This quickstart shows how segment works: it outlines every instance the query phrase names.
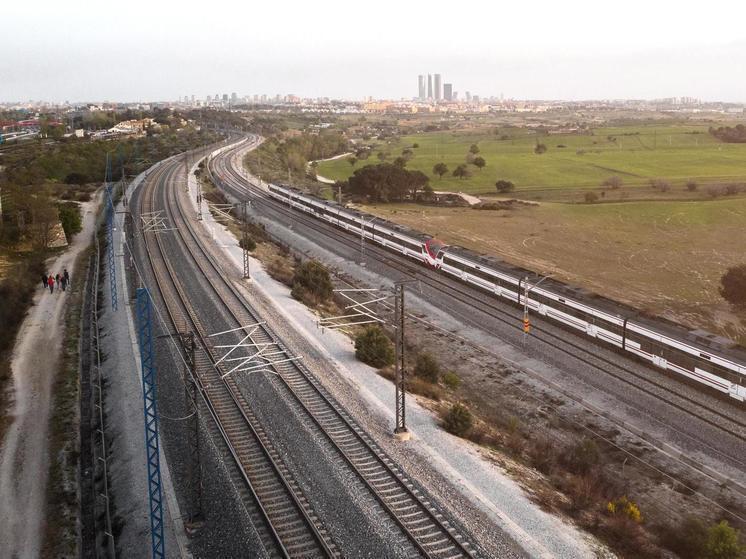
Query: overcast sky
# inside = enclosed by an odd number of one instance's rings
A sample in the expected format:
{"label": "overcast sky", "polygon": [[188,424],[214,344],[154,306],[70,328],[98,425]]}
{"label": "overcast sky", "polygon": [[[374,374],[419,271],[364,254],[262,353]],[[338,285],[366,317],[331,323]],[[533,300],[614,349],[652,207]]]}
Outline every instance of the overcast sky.
{"label": "overcast sky", "polygon": [[171,100],[186,95],[277,93],[357,99],[370,95],[381,99],[416,96],[418,73],[439,73],[461,93],[537,99],[651,98],[686,95],[711,100],[746,101],[746,36],[743,31],[746,8],[735,1],[711,0],[707,2],[535,0],[529,2],[380,0],[357,2],[346,0],[244,0],[240,3],[207,1],[133,0],[114,2],[71,0],[6,0],[0,9],[0,101],[31,100]]}

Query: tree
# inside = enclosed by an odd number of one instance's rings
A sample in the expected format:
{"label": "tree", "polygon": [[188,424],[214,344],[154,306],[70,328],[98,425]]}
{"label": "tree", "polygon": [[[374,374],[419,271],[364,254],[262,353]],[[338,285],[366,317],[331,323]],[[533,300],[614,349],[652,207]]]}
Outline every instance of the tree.
{"label": "tree", "polygon": [[479,153],[480,151],[480,149],[477,144],[472,144],[469,149],[469,151],[470,153],[475,155]]}
{"label": "tree", "polygon": [[434,165],[433,169],[433,173],[439,176],[440,179],[442,179],[442,176],[448,173],[448,168],[446,164],[442,162],[439,162]]}
{"label": "tree", "polygon": [[482,157],[480,156],[476,156],[472,162],[473,166],[474,165],[481,170],[481,169],[485,167],[486,163],[486,160]]}
{"label": "tree", "polygon": [[742,264],[730,268],[724,273],[720,280],[721,286],[719,290],[722,297],[736,307],[746,307],[746,264]]}
{"label": "tree", "polygon": [[353,156],[352,156],[347,159],[347,160],[349,164],[353,167],[355,166],[358,161],[357,157]]}
{"label": "tree", "polygon": [[58,205],[59,218],[68,241],[70,242],[73,236],[82,230],[82,221],[78,204],[67,202]]}
{"label": "tree", "polygon": [[377,368],[381,368],[390,365],[394,363],[395,355],[393,344],[383,331],[379,326],[369,326],[355,338],[355,344],[356,356],[360,361]]}
{"label": "tree", "polygon": [[547,146],[543,143],[541,143],[537,141],[537,143],[534,149],[534,153],[540,155],[546,152],[547,150]]}
{"label": "tree", "polygon": [[367,198],[373,202],[401,201],[408,197],[416,198],[416,194],[428,184],[429,178],[420,171],[410,171],[397,165],[385,163],[377,165],[368,165],[355,171],[348,181],[348,191],[354,195]]}
{"label": "tree", "polygon": [[740,559],[745,551],[744,546],[740,545],[737,531],[729,525],[727,521],[724,520],[708,528],[707,542],[705,543],[706,559]]}
{"label": "tree", "polygon": [[403,157],[407,160],[412,159],[414,156],[414,152],[409,148],[405,148],[402,152],[402,157]]}
{"label": "tree", "polygon": [[383,161],[388,158],[388,154],[382,151],[378,152],[377,156],[380,161]]}
{"label": "tree", "polygon": [[688,180],[685,185],[687,190],[691,192],[696,191],[698,187],[698,185],[696,181],[692,180]]}
{"label": "tree", "polygon": [[614,175],[606,179],[602,182],[602,186],[609,187],[612,189],[616,189],[620,188],[623,184],[623,180],[618,176]]}
{"label": "tree", "polygon": [[417,143],[413,143],[412,148],[419,148],[419,144]]}
{"label": "tree", "polygon": [[515,185],[511,181],[503,180],[498,180],[495,184],[496,188],[499,193],[506,193],[511,192],[515,189]]}
{"label": "tree", "polygon": [[461,164],[453,171],[452,175],[461,179],[467,178],[471,176],[471,172],[470,172],[465,164]]}
{"label": "tree", "polygon": [[393,163],[394,165],[403,169],[406,167],[407,163],[407,159],[401,156],[400,156],[395,159]]}

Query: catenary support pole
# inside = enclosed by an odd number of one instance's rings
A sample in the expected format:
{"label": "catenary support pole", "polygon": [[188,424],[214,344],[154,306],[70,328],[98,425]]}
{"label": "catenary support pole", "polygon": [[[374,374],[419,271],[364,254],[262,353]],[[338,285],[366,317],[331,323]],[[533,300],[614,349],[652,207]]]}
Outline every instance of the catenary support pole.
{"label": "catenary support pole", "polygon": [[106,165],[105,188],[107,200],[107,260],[109,272],[111,301],[112,310],[116,311],[118,307],[116,272],[113,235],[115,214],[112,190],[112,178],[111,161],[108,153],[106,159]]}
{"label": "catenary support pole", "polygon": [[158,420],[156,393],[156,374],[153,349],[150,295],[146,288],[138,288],[136,301],[138,336],[141,360],[146,448],[146,453],[150,515],[152,555],[153,559],[165,559],[165,545],[163,523],[163,507],[159,449]]}
{"label": "catenary support pole", "polygon": [[405,308],[404,307],[404,284],[395,284],[395,320],[396,336],[395,349],[396,389],[396,426],[394,432],[397,437],[401,440],[405,440],[409,439],[409,432],[406,426],[406,381],[405,358],[404,329]]}

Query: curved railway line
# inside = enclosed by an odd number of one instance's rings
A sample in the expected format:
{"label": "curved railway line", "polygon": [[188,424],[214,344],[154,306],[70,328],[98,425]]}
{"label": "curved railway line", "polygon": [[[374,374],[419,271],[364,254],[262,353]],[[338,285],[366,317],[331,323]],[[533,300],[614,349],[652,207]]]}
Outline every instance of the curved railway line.
{"label": "curved railway line", "polygon": [[[533,330],[539,334],[538,339],[551,348],[582,362],[647,395],[663,401],[668,405],[693,417],[742,443],[746,443],[746,422],[740,413],[731,413],[734,407],[730,401],[721,409],[708,405],[678,389],[674,392],[670,382],[666,385],[630,367],[590,350],[582,344],[576,342],[572,334],[554,327],[537,326],[536,321]],[[359,250],[360,241],[351,235],[275,201],[237,172],[230,163],[230,158],[243,144],[226,150],[210,160],[210,165],[216,166],[221,179],[219,184],[240,201],[247,197],[258,206],[298,222],[324,236],[333,236],[335,241],[343,244],[354,250]],[[458,285],[428,269],[417,267],[417,279],[432,288],[446,293],[455,300],[474,308],[516,331],[521,329],[518,317],[505,308],[506,304],[487,297],[479,297],[474,289]],[[407,276],[412,276],[414,264],[391,252],[370,242],[366,242],[366,252],[396,271]],[[741,467],[746,468],[743,457],[727,455],[704,440],[696,441]],[[478,328],[482,328],[473,317],[461,316],[458,318]],[[746,486],[737,483],[736,488],[741,494],[746,495]],[[502,340],[520,350],[520,344],[511,340]],[[723,399],[713,398],[715,405],[722,406]]]}
{"label": "curved railway line", "polygon": [[[267,526],[261,540],[276,556],[299,557],[335,557],[340,553],[325,529],[318,526],[318,518],[242,396],[234,377],[229,373],[187,293],[173,278],[178,277],[174,257],[168,255],[160,233],[145,233],[145,246],[158,285],[174,325],[191,329],[196,333],[202,352],[195,379],[209,410],[241,471],[254,501],[258,504],[260,525]],[[312,373],[295,360],[274,365],[268,364],[277,375],[296,409],[310,426],[327,440],[408,540],[415,556],[438,558],[473,557],[474,549],[418,485],[401,470],[319,383]],[[200,271],[202,283],[227,310],[234,328],[260,347],[271,344],[290,355],[284,345],[260,319],[225,276],[213,256],[202,244],[192,224],[193,211],[184,210],[182,197],[176,193],[173,179],[181,166],[176,164],[162,167],[149,182],[140,208],[144,214],[161,208],[167,213],[184,256]]]}

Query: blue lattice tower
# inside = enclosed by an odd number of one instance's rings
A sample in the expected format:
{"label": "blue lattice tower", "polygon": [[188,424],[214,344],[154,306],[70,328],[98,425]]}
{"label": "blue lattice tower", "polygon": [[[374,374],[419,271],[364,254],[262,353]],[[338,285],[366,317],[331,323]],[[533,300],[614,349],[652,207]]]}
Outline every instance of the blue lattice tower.
{"label": "blue lattice tower", "polygon": [[112,311],[116,311],[118,307],[117,293],[116,274],[113,234],[114,229],[115,213],[112,192],[112,184],[111,161],[107,153],[106,162],[105,191],[107,200],[107,260],[109,273]]}
{"label": "blue lattice tower", "polygon": [[149,291],[145,288],[138,288],[136,296],[137,323],[141,362],[145,426],[149,503],[151,531],[152,557],[156,559],[165,558],[165,546],[163,526],[163,508],[159,454],[158,420],[156,394],[156,374],[152,341],[151,307]]}

